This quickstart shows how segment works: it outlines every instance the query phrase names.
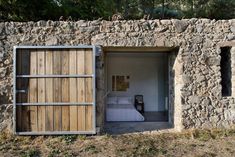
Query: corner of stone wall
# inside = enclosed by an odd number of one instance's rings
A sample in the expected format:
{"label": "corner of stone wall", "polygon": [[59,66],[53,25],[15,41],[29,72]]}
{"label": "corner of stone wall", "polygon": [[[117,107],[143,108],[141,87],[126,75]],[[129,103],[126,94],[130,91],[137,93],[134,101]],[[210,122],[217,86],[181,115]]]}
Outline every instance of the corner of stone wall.
{"label": "corner of stone wall", "polygon": [[230,51],[231,55],[231,68],[232,72],[231,70],[232,74],[231,78],[232,80],[231,79],[232,85],[232,97],[235,97],[235,46],[233,47],[232,47]]}
{"label": "corner of stone wall", "polygon": [[181,49],[178,49],[169,53],[169,111],[170,117],[171,117],[169,121],[172,125],[174,130],[176,131],[180,131],[183,129],[182,120],[182,107],[181,96],[182,80],[182,76],[181,78],[183,71],[182,63],[180,60],[180,53]]}
{"label": "corner of stone wall", "polygon": [[183,75],[183,63],[180,59],[180,55],[181,49],[178,50],[180,51],[176,53],[175,60],[173,67],[173,68],[175,72],[175,77],[174,88],[175,92],[174,109],[174,129],[177,131],[181,131],[183,129],[182,120],[182,104],[181,100],[182,96],[181,94],[181,90],[183,86],[182,73]]}

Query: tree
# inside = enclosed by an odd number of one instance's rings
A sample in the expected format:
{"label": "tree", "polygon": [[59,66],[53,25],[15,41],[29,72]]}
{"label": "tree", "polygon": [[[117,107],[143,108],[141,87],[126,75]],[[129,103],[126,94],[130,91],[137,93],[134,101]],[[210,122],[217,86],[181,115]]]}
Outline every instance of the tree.
{"label": "tree", "polygon": [[220,19],[225,19],[234,18],[235,16],[235,1],[233,0],[185,0],[183,4],[185,9],[183,11],[184,16],[188,18],[196,17],[201,18]]}
{"label": "tree", "polygon": [[67,20],[70,16],[74,20],[80,19],[91,20],[99,18],[107,19],[111,19],[112,15],[117,13],[122,15],[126,19],[140,19],[147,16],[151,19],[155,19],[157,18],[161,19],[166,18],[189,18],[196,17],[201,18],[220,19],[224,19],[235,18],[235,0],[0,0],[0,21],[26,21],[49,20],[59,20],[62,15]]}

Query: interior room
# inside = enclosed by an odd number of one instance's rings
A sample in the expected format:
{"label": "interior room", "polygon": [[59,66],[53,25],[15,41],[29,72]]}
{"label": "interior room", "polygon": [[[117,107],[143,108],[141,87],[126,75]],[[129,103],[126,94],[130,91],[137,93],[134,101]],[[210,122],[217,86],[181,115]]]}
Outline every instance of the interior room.
{"label": "interior room", "polygon": [[169,102],[168,95],[169,88],[168,73],[168,53],[164,52],[157,52],[121,51],[109,51],[106,55],[106,61],[105,65],[106,69],[106,93],[105,97],[106,101],[106,123],[113,123],[128,122],[132,122],[132,124],[139,122],[168,122],[169,117],[168,112],[168,106]]}

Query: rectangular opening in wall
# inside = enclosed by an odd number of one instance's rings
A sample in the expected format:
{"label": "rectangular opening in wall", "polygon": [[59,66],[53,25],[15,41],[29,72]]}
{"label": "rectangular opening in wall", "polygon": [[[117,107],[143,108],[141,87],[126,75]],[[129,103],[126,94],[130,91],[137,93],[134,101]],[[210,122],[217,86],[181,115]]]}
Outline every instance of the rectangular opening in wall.
{"label": "rectangular opening in wall", "polygon": [[221,68],[221,78],[222,92],[222,96],[231,96],[232,92],[232,84],[231,79],[232,75],[231,66],[231,51],[230,53],[231,47],[222,47],[221,50],[221,54],[220,52],[221,58],[220,66]]}
{"label": "rectangular opening in wall", "polygon": [[148,131],[166,129],[174,127],[175,117],[174,107],[175,97],[175,72],[173,67],[176,63],[178,48],[171,48],[163,47],[165,48],[143,47],[104,47],[103,49],[105,57],[105,89],[107,94],[105,98],[105,124],[104,128],[107,133],[117,134]]}

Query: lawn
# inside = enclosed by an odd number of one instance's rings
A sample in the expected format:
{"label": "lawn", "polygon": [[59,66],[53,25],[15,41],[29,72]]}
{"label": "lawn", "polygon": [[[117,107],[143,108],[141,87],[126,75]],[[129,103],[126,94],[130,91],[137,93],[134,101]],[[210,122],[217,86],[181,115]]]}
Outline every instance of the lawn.
{"label": "lawn", "polygon": [[89,156],[112,157],[121,156],[125,157],[138,156],[176,156],[180,157],[182,156],[209,157],[220,156],[227,157],[235,156],[235,130],[193,130],[189,131],[185,131],[181,133],[166,133],[144,134],[135,134],[119,135],[113,136],[108,134],[96,136],[77,136],[73,135],[67,136],[16,136],[6,133],[1,133],[0,138],[0,156],[8,156],[6,157],[15,156],[27,157],[46,156],[50,157],[57,156]]}

